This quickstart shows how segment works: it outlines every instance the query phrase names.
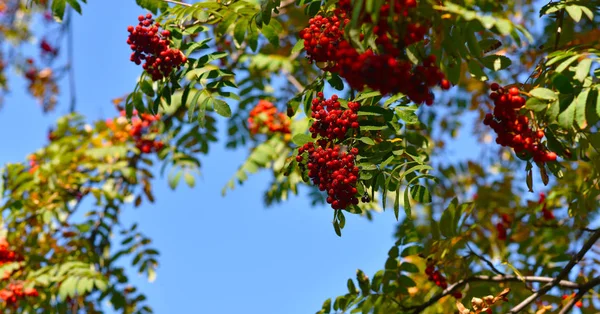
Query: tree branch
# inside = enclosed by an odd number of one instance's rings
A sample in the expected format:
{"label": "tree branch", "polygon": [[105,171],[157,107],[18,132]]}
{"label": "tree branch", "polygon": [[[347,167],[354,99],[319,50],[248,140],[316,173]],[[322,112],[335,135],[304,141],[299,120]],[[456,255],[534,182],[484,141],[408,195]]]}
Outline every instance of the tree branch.
{"label": "tree branch", "polygon": [[600,237],[600,231],[596,231],[584,244],[580,251],[574,256],[572,258],[563,270],[553,280],[545,285],[539,290],[533,294],[511,309],[509,313],[517,313],[524,309],[537,299],[539,297],[545,294],[554,287],[558,285],[563,279],[567,277],[569,273],[575,265],[579,262],[592,247]]}
{"label": "tree branch", "polygon": [[500,271],[487,259],[482,255],[477,254],[467,243],[467,246],[469,249],[472,255],[476,256],[478,258],[487,264],[493,272],[497,273],[498,275],[505,276],[506,274]]}
{"label": "tree branch", "polygon": [[[459,288],[471,282],[529,282],[552,283],[557,279],[552,277],[532,276],[525,276],[521,277],[513,276],[473,276],[459,281],[449,286],[442,292],[436,295],[426,302],[417,306],[410,307],[407,309],[414,309],[413,313],[416,314],[421,312],[442,298],[453,293]],[[556,286],[572,289],[578,289],[584,286],[567,280],[559,280]]]}
{"label": "tree branch", "polygon": [[162,0],[163,2],[172,3],[178,5],[189,7],[190,7],[193,5],[191,4],[179,1],[173,0]]}
{"label": "tree branch", "polygon": [[557,28],[555,41],[554,50],[557,50],[559,45],[560,38],[561,36],[565,10],[564,8],[560,10],[557,16]]}
{"label": "tree branch", "polygon": [[575,297],[571,299],[559,313],[559,314],[563,314],[570,313],[571,310],[576,303],[583,298],[584,295],[591,289],[598,285],[600,285],[600,277],[597,277],[593,279],[584,284],[580,287],[578,292],[575,296]]}

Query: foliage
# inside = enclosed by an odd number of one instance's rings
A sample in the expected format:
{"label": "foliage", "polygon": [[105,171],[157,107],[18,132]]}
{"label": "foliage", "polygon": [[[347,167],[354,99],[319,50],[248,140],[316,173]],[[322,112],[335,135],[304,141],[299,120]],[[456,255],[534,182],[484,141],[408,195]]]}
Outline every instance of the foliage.
{"label": "foliage", "polygon": [[[596,244],[600,231],[593,228],[600,208],[600,89],[599,2],[566,0],[548,2],[472,0],[290,1],[207,1],[190,3],[168,0],[136,0],[137,5],[155,15],[130,22],[146,29],[130,43],[138,54],[132,61],[148,60],[132,92],[117,101],[120,117],[90,124],[75,112],[58,120],[47,145],[30,156],[29,163],[7,164],[1,174],[0,197],[6,246],[23,258],[2,262],[3,281],[20,282],[30,295],[6,308],[16,312],[46,311],[101,312],[104,299],[122,313],[152,312],[144,296],[129,284],[123,261],[128,261],[151,281],[156,277],[157,252],[136,225],[124,226],[119,216],[129,203],[154,202],[152,165],[159,162],[174,190],[182,179],[192,188],[201,166],[199,157],[220,139],[231,150],[249,148],[247,158],[223,189],[223,195],[261,170],[273,176],[263,195],[267,205],[286,201],[292,193],[310,197],[314,204],[332,204],[334,232],[340,237],[349,213],[373,219],[373,212],[392,209],[399,224],[383,268],[370,278],[361,270],[347,282],[348,293],[325,301],[318,313],[439,313],[457,310],[463,313],[569,312],[575,306],[586,312],[597,311],[598,272]],[[73,71],[69,65],[56,66],[61,40],[39,42],[43,57],[38,61],[23,55],[21,44],[37,36],[28,28],[35,14],[45,14],[47,26],[68,34],[71,11],[85,15],[85,0],[0,1],[0,86],[8,90],[7,70],[12,67],[29,80],[29,90],[42,104],[45,111],[53,110],[63,72]],[[462,127],[474,116],[477,122],[472,128],[482,152],[477,160],[449,160],[447,154]],[[227,119],[228,137],[217,139],[217,119]],[[158,64],[178,57],[175,67],[157,71]],[[160,24],[161,32],[152,30],[153,19]]]}

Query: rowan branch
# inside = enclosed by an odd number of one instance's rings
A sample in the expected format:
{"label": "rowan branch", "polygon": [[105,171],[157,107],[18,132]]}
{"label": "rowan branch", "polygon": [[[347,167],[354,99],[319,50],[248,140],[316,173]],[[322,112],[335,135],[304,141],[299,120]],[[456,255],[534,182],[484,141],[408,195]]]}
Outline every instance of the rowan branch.
{"label": "rowan branch", "polygon": [[[413,311],[414,314],[420,313],[428,307],[434,304],[442,298],[455,292],[459,288],[471,282],[528,282],[549,283],[553,283],[556,278],[539,276],[523,276],[521,277],[509,275],[510,276],[473,276],[459,281],[449,286],[443,291],[421,305],[410,307],[408,309]],[[556,284],[562,288],[575,289],[579,289],[585,286],[566,280],[561,280]]]}
{"label": "rowan branch", "polygon": [[537,299],[539,297],[545,294],[554,287],[559,285],[562,280],[567,277],[572,268],[579,263],[600,237],[600,231],[596,231],[584,244],[580,251],[574,256],[572,258],[563,270],[553,280],[542,287],[536,292],[511,309],[509,312],[510,314],[517,313],[524,309]]}
{"label": "rowan branch", "polygon": [[172,3],[178,5],[189,7],[190,7],[193,5],[191,4],[179,1],[173,0],[162,0],[163,2]]}
{"label": "rowan branch", "polygon": [[477,254],[467,243],[467,247],[469,248],[471,254],[475,256],[488,265],[492,271],[498,274],[498,275],[505,276],[506,274],[498,270],[492,263],[492,262],[487,259],[482,255]]}
{"label": "rowan branch", "polygon": [[593,288],[598,285],[600,285],[600,277],[597,277],[593,279],[582,285],[576,295],[566,304],[564,308],[563,307],[559,313],[559,314],[563,314],[570,313],[571,310],[576,303],[581,300],[586,293]]}

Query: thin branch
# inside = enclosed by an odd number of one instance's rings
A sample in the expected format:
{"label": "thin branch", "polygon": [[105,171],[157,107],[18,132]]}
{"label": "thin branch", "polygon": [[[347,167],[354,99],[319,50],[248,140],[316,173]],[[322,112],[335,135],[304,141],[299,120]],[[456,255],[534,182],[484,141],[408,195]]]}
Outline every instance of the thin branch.
{"label": "thin branch", "polygon": [[563,314],[570,313],[571,310],[576,303],[581,300],[586,293],[591,289],[598,285],[600,285],[600,277],[597,277],[593,279],[582,285],[576,295],[566,304],[564,308],[563,307],[559,313],[559,314]]}
{"label": "thin branch", "polygon": [[489,266],[491,270],[499,275],[505,276],[506,274],[500,271],[487,259],[483,256],[478,254],[467,244],[467,246],[471,252],[471,254],[475,256],[484,262]]}
{"label": "thin branch", "polygon": [[[526,276],[520,277],[510,275],[512,276],[473,276],[459,281],[449,286],[443,291],[436,295],[426,302],[420,305],[407,308],[413,310],[414,308],[413,314],[419,313],[435,303],[442,298],[455,292],[459,288],[471,282],[528,282],[553,283],[557,278],[536,276]],[[567,280],[558,280],[557,286],[570,289],[578,289],[584,286]]]}
{"label": "thin branch", "polygon": [[557,26],[556,37],[555,41],[554,50],[557,50],[558,48],[559,43],[562,31],[564,16],[565,9],[561,9],[558,14],[557,17]]}
{"label": "thin branch", "polygon": [[575,265],[577,265],[579,261],[581,261],[585,255],[592,247],[600,237],[600,231],[596,231],[585,243],[581,250],[574,256],[572,258],[563,270],[553,280],[542,287],[536,292],[511,309],[509,313],[517,313],[529,306],[533,302],[539,297],[545,294],[554,287],[558,285],[563,279],[567,277],[569,273]]}
{"label": "thin branch", "polygon": [[172,3],[178,5],[189,7],[193,6],[192,5],[192,4],[187,3],[174,0],[162,0],[163,2]]}
{"label": "thin branch", "polygon": [[303,92],[305,88],[292,74],[286,71],[284,71],[284,75],[285,75],[287,80],[299,91],[297,92]]}

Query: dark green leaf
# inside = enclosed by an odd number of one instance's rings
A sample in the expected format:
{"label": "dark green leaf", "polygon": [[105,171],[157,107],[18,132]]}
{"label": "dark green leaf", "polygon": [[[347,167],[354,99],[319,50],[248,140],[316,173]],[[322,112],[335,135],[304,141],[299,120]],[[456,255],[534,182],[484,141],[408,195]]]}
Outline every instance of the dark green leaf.
{"label": "dark green leaf", "polygon": [[215,99],[214,102],[214,108],[215,112],[224,117],[227,118],[231,117],[232,113],[230,108],[228,104],[224,101],[219,99]]}

